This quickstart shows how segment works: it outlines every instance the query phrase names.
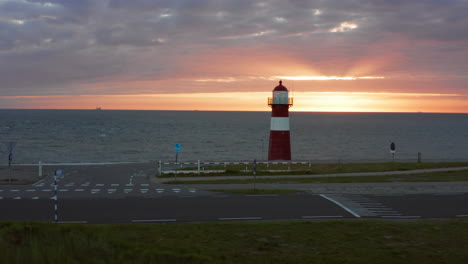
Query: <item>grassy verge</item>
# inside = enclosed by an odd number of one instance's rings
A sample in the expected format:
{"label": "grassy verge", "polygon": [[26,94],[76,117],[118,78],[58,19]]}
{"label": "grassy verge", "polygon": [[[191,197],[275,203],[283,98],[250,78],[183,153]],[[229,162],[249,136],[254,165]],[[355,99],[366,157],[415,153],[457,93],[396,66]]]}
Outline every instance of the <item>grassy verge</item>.
{"label": "grassy verge", "polygon": [[57,225],[41,223],[16,223],[6,222],[0,223],[0,251],[2,263],[190,263],[375,263],[453,263],[465,263],[468,256],[468,221],[443,221],[392,222],[378,221],[336,221],[314,222],[309,221],[250,223],[209,223],[187,224],[127,225],[88,226],[76,225]]}
{"label": "grassy verge", "polygon": [[464,170],[460,171],[436,172],[412,174],[395,175],[375,176],[363,176],[329,177],[294,178],[294,176],[277,178],[258,179],[244,179],[206,180],[186,181],[182,180],[165,182],[168,184],[225,184],[236,183],[240,184],[251,183],[326,183],[368,183],[391,182],[436,182],[459,181],[468,181],[468,170]]}
{"label": "grassy verge", "polygon": [[[385,163],[345,163],[323,164],[310,164],[310,168],[308,164],[294,164],[288,165],[276,164],[270,164],[267,168],[267,165],[261,164],[257,166],[257,175],[293,175],[316,174],[354,173],[355,172],[373,172],[400,171],[422,169],[457,167],[464,167],[468,166],[468,162],[435,162],[421,163],[399,162],[387,162]],[[201,174],[200,176],[204,176],[208,177],[213,176],[230,176],[245,175],[249,173],[241,171],[246,169],[251,170],[253,166],[249,165],[217,165],[206,167],[206,169],[215,170],[226,170],[226,173],[221,173]],[[269,172],[265,170],[289,170],[284,172]],[[179,174],[178,177],[193,177],[193,175]],[[174,177],[170,174],[159,176],[160,177]],[[184,168],[183,170],[193,170],[196,168]]]}
{"label": "grassy verge", "polygon": [[285,194],[300,193],[304,192],[303,190],[283,189],[214,189],[209,191],[220,192],[222,192],[240,194]]}

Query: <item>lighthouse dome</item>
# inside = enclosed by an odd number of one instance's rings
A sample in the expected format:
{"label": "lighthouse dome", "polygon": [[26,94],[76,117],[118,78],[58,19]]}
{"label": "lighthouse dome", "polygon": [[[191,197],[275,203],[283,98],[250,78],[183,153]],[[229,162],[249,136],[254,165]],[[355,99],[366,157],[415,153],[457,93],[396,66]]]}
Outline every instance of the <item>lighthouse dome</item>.
{"label": "lighthouse dome", "polygon": [[282,82],[280,79],[279,84],[279,85],[274,88],[273,92],[278,91],[288,91],[288,90],[284,85],[283,87]]}

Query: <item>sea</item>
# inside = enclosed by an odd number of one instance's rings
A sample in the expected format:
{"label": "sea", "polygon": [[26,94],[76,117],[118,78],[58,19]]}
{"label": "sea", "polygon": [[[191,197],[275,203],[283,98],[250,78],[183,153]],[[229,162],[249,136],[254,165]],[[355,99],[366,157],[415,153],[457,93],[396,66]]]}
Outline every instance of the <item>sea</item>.
{"label": "sea", "polygon": [[[21,164],[42,162],[46,163],[133,162],[173,161],[177,158],[179,162],[200,161],[261,161],[267,159],[271,112],[177,111],[78,110],[16,110],[2,109],[0,113],[0,164],[8,164],[9,147],[12,151],[13,163]],[[416,161],[420,152],[422,161],[468,161],[468,114],[406,113],[336,113],[290,112],[290,121],[292,160],[296,161],[325,162],[353,162]],[[393,156],[390,152],[390,145],[394,141],[397,150]],[[181,144],[180,152],[176,152],[175,144]]]}

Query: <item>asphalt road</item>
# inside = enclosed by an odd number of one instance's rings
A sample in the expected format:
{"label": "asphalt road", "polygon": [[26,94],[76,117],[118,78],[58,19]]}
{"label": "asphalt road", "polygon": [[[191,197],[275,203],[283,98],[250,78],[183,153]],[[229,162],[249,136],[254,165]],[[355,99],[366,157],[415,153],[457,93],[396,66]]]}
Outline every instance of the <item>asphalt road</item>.
{"label": "asphalt road", "polygon": [[[209,196],[162,196],[158,198],[101,198],[63,199],[58,201],[58,209],[59,221],[68,222],[97,223],[191,222],[216,221],[268,220],[289,219],[330,219],[353,218],[396,218],[403,219],[426,218],[468,218],[468,195],[416,195],[394,196],[362,195],[324,195],[304,194],[282,195],[250,195],[218,194]],[[53,200],[49,199],[35,200],[24,200],[0,200],[0,220],[53,221]]]}
{"label": "asphalt road", "polygon": [[[282,195],[245,195],[210,192],[207,188],[220,188],[200,185],[167,185],[149,181],[154,174],[154,166],[141,165],[78,166],[64,167],[65,174],[59,178],[58,193],[58,209],[59,221],[87,223],[138,223],[224,221],[299,219],[383,218],[404,219],[435,218],[468,218],[468,190],[461,192],[412,194],[384,193],[363,193],[358,190],[353,193],[316,193],[306,186],[302,189],[309,191],[305,193]],[[54,221],[54,194],[53,177],[50,176],[32,185],[0,185],[0,220]],[[293,188],[300,188],[296,183]]]}

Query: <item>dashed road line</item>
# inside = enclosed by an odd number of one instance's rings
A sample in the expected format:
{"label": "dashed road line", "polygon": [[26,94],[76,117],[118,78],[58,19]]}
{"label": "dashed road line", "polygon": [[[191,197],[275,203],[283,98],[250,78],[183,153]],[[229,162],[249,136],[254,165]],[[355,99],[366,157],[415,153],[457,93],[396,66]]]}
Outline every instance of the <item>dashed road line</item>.
{"label": "dashed road line", "polygon": [[230,218],[219,218],[217,219],[223,221],[234,220],[260,220],[263,218],[261,217],[234,217]]}
{"label": "dashed road line", "polygon": [[19,192],[19,190],[15,189],[13,190],[9,190],[12,192]]}
{"label": "dashed road line", "polygon": [[250,197],[274,197],[279,195],[277,194],[261,194],[255,195],[257,194],[253,194],[249,195],[245,195],[245,196]]}
{"label": "dashed road line", "polygon": [[52,190],[50,189],[42,189],[43,192],[50,192]]}
{"label": "dashed road line", "polygon": [[176,193],[178,193],[182,190],[178,188],[177,188],[173,188],[172,191]]}
{"label": "dashed road line", "polygon": [[150,219],[146,220],[131,220],[132,223],[138,223],[155,222],[174,222],[178,220],[175,219]]}
{"label": "dashed road line", "polygon": [[104,186],[104,184],[95,184],[95,186],[100,187]]}
{"label": "dashed road line", "polygon": [[330,218],[341,218],[344,216],[338,215],[336,216],[302,216],[303,219],[315,219]]}
{"label": "dashed road line", "polygon": [[26,190],[26,192],[35,192],[37,190],[33,189],[30,189]]}
{"label": "dashed road line", "polygon": [[12,199],[18,200],[23,198],[21,197],[16,197]]}
{"label": "dashed road line", "polygon": [[65,192],[69,191],[69,189],[59,189],[60,192]]}
{"label": "dashed road line", "polygon": [[146,187],[150,185],[148,184],[140,184],[140,186],[145,186]]}
{"label": "dashed road line", "polygon": [[89,222],[87,221],[59,221],[56,223],[63,224],[67,224],[71,223],[78,224],[84,224]]}
{"label": "dashed road line", "polygon": [[36,200],[40,198],[38,197],[33,197],[32,200]]}
{"label": "dashed road line", "polygon": [[129,193],[133,191],[133,189],[124,189],[125,194],[126,193]]}
{"label": "dashed road line", "polygon": [[76,192],[83,192],[85,190],[83,189],[75,189]]}
{"label": "dashed road line", "polygon": [[143,193],[147,193],[149,189],[140,189],[140,192]]}
{"label": "dashed road line", "polygon": [[161,193],[165,191],[165,189],[156,189],[157,194],[158,193]]}
{"label": "dashed road line", "polygon": [[401,218],[405,219],[414,218],[421,218],[421,216],[412,216],[396,215],[388,215],[384,216],[380,216],[383,218]]}
{"label": "dashed road line", "polygon": [[121,184],[111,184],[112,187],[119,186]]}
{"label": "dashed road line", "polygon": [[358,218],[362,217],[350,209],[339,202],[323,194],[320,194],[320,196],[334,203],[339,206],[345,210],[349,213],[356,217],[357,218]]}

